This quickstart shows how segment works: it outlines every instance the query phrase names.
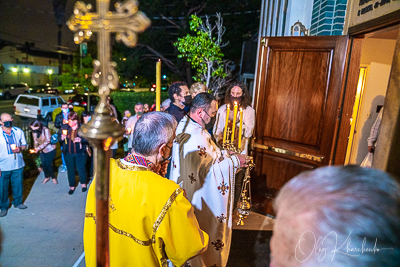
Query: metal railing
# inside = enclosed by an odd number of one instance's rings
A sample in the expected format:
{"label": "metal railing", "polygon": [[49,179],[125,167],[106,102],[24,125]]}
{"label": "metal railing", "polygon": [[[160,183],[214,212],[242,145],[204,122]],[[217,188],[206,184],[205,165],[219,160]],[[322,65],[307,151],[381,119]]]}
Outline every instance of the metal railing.
{"label": "metal railing", "polygon": [[19,121],[17,122],[13,122],[13,125],[21,129],[24,133],[26,141],[28,145],[28,146],[32,148],[34,146],[33,144],[33,140],[31,131],[29,125],[30,121]]}

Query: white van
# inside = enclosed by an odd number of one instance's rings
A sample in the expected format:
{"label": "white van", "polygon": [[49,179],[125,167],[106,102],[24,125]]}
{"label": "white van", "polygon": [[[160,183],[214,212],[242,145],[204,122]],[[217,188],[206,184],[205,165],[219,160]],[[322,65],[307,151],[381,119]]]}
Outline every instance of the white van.
{"label": "white van", "polygon": [[14,111],[15,115],[21,116],[21,119],[28,118],[43,119],[47,122],[52,121],[52,113],[56,108],[61,107],[62,104],[66,103],[64,99],[59,96],[48,94],[20,94],[17,98],[14,104]]}

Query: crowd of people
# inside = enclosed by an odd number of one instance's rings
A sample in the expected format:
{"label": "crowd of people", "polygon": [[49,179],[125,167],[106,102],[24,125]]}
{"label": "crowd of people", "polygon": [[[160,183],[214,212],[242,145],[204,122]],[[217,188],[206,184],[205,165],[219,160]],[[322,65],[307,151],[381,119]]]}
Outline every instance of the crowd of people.
{"label": "crowd of people", "polygon": [[[124,149],[124,158],[116,158],[114,152],[110,163],[109,214],[110,266],[226,266],[230,250],[236,188],[240,188],[241,172],[249,162],[247,147],[255,126],[255,111],[251,106],[249,92],[242,82],[233,82],[226,92],[223,103],[219,103],[203,83],[195,83],[189,88],[185,82],[174,82],[168,89],[169,98],[161,104],[161,112],[154,112],[155,105],[150,106],[140,102],[134,104],[134,116],[128,109],[122,112],[122,119],[118,121],[116,108],[109,103],[111,117],[125,127],[124,139],[119,145]],[[339,248],[321,256],[321,247],[327,245],[334,247],[332,236],[343,238],[346,243],[346,234],[359,243],[353,246],[353,252],[358,244],[371,246],[379,240],[380,247],[378,259],[386,266],[395,266],[400,255],[400,238],[398,232],[400,228],[400,184],[385,173],[355,166],[322,168],[299,175],[284,186],[276,200],[277,219],[271,245],[271,266],[299,266],[304,262],[309,266],[365,266],[374,266],[374,256],[360,258]],[[42,183],[52,182],[57,185],[53,164],[57,141],[60,145],[63,165],[61,171],[67,170],[70,195],[74,194],[77,186],[75,174],[79,176],[82,192],[88,191],[85,214],[84,243],[86,266],[96,266],[96,209],[95,186],[87,186],[94,175],[92,149],[88,142],[78,134],[79,127],[91,120],[91,114],[85,111],[80,118],[66,103],[55,119],[54,125],[58,130],[56,139],[40,121],[34,121],[30,125],[34,142],[32,153],[39,153],[45,177]],[[9,205],[8,198],[8,184],[12,184],[13,206],[20,209],[28,208],[22,203],[22,172],[24,163],[21,152],[27,145],[22,130],[13,126],[10,114],[1,114],[0,150],[7,153],[2,153],[0,162],[1,174],[1,216],[6,216]],[[232,107],[228,114],[227,105],[233,106],[235,102],[243,111],[243,116],[241,148],[239,152],[226,151],[222,145],[227,116],[233,121],[234,113]],[[235,128],[239,129],[239,113],[237,115]],[[235,145],[239,135],[235,134]]]}

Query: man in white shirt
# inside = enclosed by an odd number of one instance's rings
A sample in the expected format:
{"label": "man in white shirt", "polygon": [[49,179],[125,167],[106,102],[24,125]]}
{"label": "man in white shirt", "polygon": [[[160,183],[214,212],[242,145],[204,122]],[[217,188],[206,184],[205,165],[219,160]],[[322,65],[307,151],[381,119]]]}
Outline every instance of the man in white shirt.
{"label": "man in white shirt", "polygon": [[22,203],[23,181],[23,168],[25,165],[23,158],[22,151],[27,145],[23,131],[19,128],[12,126],[12,116],[4,112],[1,116],[0,143],[0,217],[6,216],[9,205],[8,191],[9,185],[11,182],[13,198],[13,204],[15,208],[24,209],[28,208]]}

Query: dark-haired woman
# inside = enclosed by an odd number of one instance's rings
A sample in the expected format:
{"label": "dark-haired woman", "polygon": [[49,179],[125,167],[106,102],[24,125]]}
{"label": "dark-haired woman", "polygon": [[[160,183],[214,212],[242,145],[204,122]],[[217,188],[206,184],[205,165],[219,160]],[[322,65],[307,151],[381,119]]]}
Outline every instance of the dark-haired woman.
{"label": "dark-haired woman", "polygon": [[[93,149],[88,143],[85,148],[86,151],[88,155],[88,158],[86,164],[86,169],[88,177],[87,183],[89,183],[89,180],[92,179],[93,175]],[[88,111],[83,111],[81,114],[81,120],[82,124],[87,124],[91,119],[92,114]]]}
{"label": "dark-haired woman", "polygon": [[[243,125],[241,146],[242,154],[247,154],[248,143],[251,136],[252,136],[255,123],[255,110],[251,106],[250,97],[248,91],[246,87],[243,83],[239,82],[234,82],[229,88],[226,92],[225,97],[225,104],[220,107],[217,114],[216,119],[216,123],[213,130],[214,136],[217,142],[221,145],[223,141],[223,135],[226,121],[227,105],[228,103],[230,107],[229,119],[232,124],[233,119],[234,107],[235,101],[238,105],[238,110],[237,114],[236,123],[235,139],[238,139],[238,132],[240,120],[240,115],[239,108],[243,108]],[[237,143],[237,140],[234,141]]]}
{"label": "dark-haired woman", "polygon": [[47,183],[51,178],[55,185],[59,184],[55,176],[53,160],[54,160],[56,153],[56,145],[51,145],[51,134],[49,129],[43,126],[42,122],[35,120],[29,124],[31,129],[34,142],[34,148],[31,153],[39,153],[45,177],[42,183],[43,184]]}
{"label": "dark-haired woman", "polygon": [[82,188],[82,192],[87,192],[87,179],[86,164],[87,156],[86,149],[87,141],[78,135],[78,130],[80,126],[79,118],[76,112],[70,112],[68,115],[68,124],[62,125],[59,138],[63,143],[63,151],[66,163],[67,168],[68,178],[70,189],[68,192],[69,196],[73,194],[75,190],[75,171],[77,171],[79,176]]}

